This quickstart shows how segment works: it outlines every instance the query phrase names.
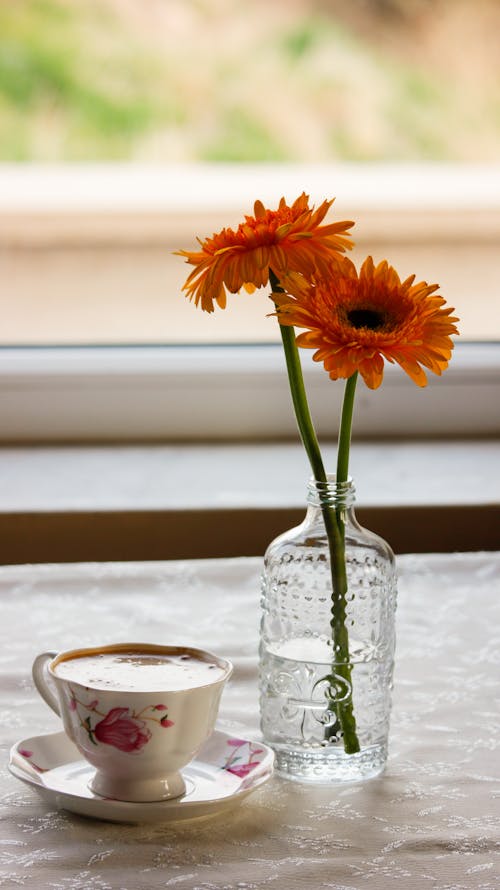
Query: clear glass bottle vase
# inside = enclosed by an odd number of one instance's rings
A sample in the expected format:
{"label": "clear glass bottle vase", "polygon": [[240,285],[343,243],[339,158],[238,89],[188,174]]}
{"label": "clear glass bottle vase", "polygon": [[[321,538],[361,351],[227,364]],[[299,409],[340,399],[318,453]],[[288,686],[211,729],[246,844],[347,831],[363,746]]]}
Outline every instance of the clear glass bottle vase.
{"label": "clear glass bottle vase", "polygon": [[262,582],[262,609],[260,651],[260,692],[261,726],[265,742],[275,750],[277,772],[293,780],[320,783],[342,783],[362,780],[379,774],[386,766],[395,639],[396,577],[394,556],[387,542],[358,525],[354,512],[355,491],[351,481],[339,484],[330,476],[327,483],[309,482],[308,505],[304,523],[273,540],[265,555]]}

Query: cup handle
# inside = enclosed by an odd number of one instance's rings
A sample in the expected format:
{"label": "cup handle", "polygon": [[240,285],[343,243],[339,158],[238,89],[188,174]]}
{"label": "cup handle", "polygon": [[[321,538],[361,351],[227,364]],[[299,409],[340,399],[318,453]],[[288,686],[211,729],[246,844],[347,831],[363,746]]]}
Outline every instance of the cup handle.
{"label": "cup handle", "polygon": [[61,716],[59,702],[55,690],[54,682],[48,670],[48,664],[55,658],[58,653],[50,651],[38,655],[35,659],[32,668],[32,675],[35,686],[40,695],[53,711],[59,716]]}

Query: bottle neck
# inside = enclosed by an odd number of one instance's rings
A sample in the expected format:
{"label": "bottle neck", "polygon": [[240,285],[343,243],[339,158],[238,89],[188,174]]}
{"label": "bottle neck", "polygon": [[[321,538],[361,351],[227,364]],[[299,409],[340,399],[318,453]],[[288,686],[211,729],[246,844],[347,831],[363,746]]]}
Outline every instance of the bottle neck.
{"label": "bottle neck", "polygon": [[351,479],[341,483],[337,483],[335,475],[328,475],[326,483],[311,479],[308,484],[307,499],[308,505],[313,508],[321,508],[327,506],[334,507],[337,509],[347,510],[353,507],[355,500],[355,490],[354,485]]}

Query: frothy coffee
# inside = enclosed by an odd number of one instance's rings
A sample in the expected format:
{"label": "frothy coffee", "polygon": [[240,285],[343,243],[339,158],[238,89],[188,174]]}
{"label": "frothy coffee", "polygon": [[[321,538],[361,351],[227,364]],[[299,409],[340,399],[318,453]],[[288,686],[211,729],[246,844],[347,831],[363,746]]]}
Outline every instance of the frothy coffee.
{"label": "frothy coffee", "polygon": [[178,691],[210,684],[221,679],[227,671],[216,662],[203,659],[194,652],[189,650],[169,653],[138,651],[122,651],[82,653],[78,656],[57,661],[53,666],[54,675],[71,682],[98,689],[145,692],[152,691]]}

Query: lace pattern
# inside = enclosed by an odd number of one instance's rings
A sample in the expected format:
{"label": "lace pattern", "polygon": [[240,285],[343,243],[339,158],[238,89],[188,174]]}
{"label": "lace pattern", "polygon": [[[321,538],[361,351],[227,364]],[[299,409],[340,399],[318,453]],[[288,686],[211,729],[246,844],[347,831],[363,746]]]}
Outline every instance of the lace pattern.
{"label": "lace pattern", "polygon": [[306,888],[317,890],[423,890],[496,890],[500,885],[498,714],[500,631],[500,553],[443,555],[408,555],[398,558],[399,588],[396,667],[388,769],[381,778],[337,790],[291,783],[274,778],[230,813],[191,823],[132,826],[92,821],[51,807],[7,772],[9,747],[21,737],[60,729],[57,719],[34,691],[30,675],[31,661],[39,651],[118,640],[182,643],[209,648],[232,659],[236,669],[222,699],[219,728],[259,740],[257,664],[260,559],[245,559],[180,562],[6,567],[0,569],[3,641],[0,653],[2,729],[0,887],[39,890],[152,890],[157,887],[190,890],[246,890]]}

